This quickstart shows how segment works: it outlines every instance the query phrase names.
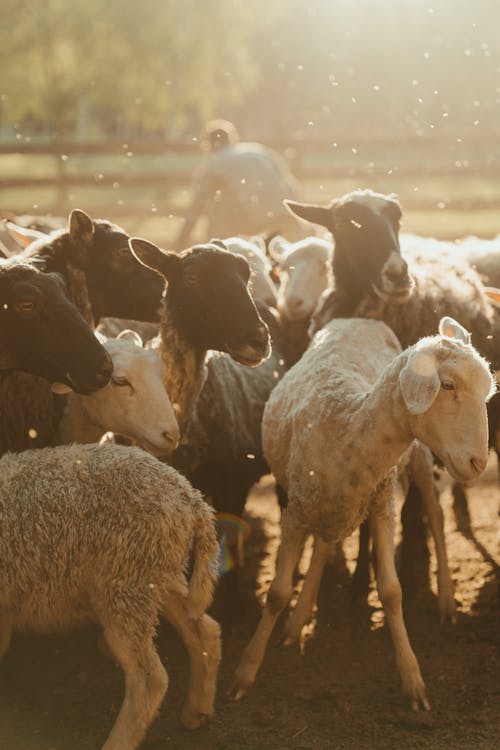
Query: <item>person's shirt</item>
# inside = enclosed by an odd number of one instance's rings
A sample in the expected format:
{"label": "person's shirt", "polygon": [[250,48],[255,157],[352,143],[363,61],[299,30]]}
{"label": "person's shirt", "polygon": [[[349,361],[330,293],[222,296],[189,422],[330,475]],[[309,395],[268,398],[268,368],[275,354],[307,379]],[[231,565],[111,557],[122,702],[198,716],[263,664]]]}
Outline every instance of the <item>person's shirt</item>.
{"label": "person's shirt", "polygon": [[222,148],[212,154],[200,168],[193,201],[186,217],[186,223],[193,224],[201,213],[206,213],[209,219],[210,233],[219,236],[229,236],[235,234],[252,235],[269,229],[287,214],[282,202],[284,198],[296,198],[298,193],[296,180],[289,170],[285,160],[272,150],[257,143],[239,143]]}

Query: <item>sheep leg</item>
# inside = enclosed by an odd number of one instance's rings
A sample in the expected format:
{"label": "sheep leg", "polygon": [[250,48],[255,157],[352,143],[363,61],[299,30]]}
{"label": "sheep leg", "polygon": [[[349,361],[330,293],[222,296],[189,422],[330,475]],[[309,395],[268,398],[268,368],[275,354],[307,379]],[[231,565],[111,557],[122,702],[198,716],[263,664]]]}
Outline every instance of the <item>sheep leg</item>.
{"label": "sheep leg", "polygon": [[444,518],[436,488],[434,483],[432,457],[426,448],[420,447],[413,450],[411,465],[414,480],[420,491],[422,499],[424,511],[427,517],[436,550],[438,585],[438,598],[441,624],[448,620],[452,623],[456,623],[456,608],[454,598],[454,587],[449,570],[446,545],[444,533]]}
{"label": "sheep leg", "polygon": [[352,580],[352,598],[356,600],[366,601],[368,595],[370,580],[370,534],[368,521],[364,521],[361,525],[359,531],[359,539],[358,556],[355,569]]}
{"label": "sheep leg", "polygon": [[266,648],[276,622],[280,614],[287,605],[293,593],[293,574],[303,548],[305,534],[303,529],[295,524],[289,517],[289,513],[285,510],[282,517],[282,538],[277,560],[275,576],[268,593],[267,599],[258,625],[253,637],[245,649],[235,674],[231,695],[237,700],[241,698],[253,684],[264,657]]}
{"label": "sheep leg", "polygon": [[190,672],[188,692],[186,700],[181,713],[181,721],[186,728],[193,729],[201,725],[205,718],[213,715],[217,673],[221,655],[220,630],[219,626],[212,618],[205,614],[197,620],[190,619],[187,614],[184,598],[180,595],[170,594],[163,599],[162,614],[175,628],[184,642],[188,651],[190,662]]}
{"label": "sheep leg", "polygon": [[328,559],[330,551],[330,545],[317,536],[314,536],[314,547],[310,565],[305,578],[302,590],[300,594],[295,608],[291,614],[284,630],[283,639],[283,645],[289,645],[299,640],[304,626],[311,616],[317,599],[318,594],[324,567]]}
{"label": "sheep leg", "polygon": [[104,636],[115,658],[124,671],[125,677],[125,697],[120,712],[109,736],[101,750],[136,750],[154,717],[167,690],[168,680],[166,672],[153,645],[152,638],[141,640],[137,638],[127,638],[123,630],[111,625],[104,629]]}
{"label": "sheep leg", "polygon": [[10,644],[12,632],[12,622],[11,618],[3,614],[0,620],[0,662],[8,649]]}
{"label": "sheep leg", "polygon": [[396,572],[394,554],[394,537],[395,525],[392,509],[386,506],[385,513],[383,509],[371,514],[370,521],[376,552],[377,567],[376,574],[378,592],[384,608],[392,639],[395,652],[397,666],[403,685],[404,692],[408,695],[413,710],[417,710],[421,704],[428,711],[430,707],[426,695],[426,691],[417,660],[409,641],[402,614],[402,595],[401,588]]}

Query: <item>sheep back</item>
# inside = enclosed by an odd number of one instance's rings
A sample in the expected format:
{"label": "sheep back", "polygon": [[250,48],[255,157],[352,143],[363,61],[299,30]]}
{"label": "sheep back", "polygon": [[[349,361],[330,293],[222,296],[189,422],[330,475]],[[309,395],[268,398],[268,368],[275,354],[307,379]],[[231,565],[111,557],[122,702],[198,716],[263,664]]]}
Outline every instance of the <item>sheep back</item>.
{"label": "sheep back", "polygon": [[[120,446],[74,445],[5,455],[0,462],[0,513],[2,532],[0,539],[0,609],[11,614],[17,627],[51,630],[86,621],[102,621],[110,601],[132,624],[142,622],[141,608],[150,613],[149,622],[155,622],[161,596],[170,587],[181,592],[186,585],[185,570],[193,539],[202,521],[209,529],[202,545],[216,554],[217,546],[211,511],[197,491],[173,469],[138,449]],[[138,612],[127,611],[136,605]]]}
{"label": "sheep back", "polygon": [[[330,491],[342,493],[342,482],[351,462],[351,455],[357,448],[344,438],[352,431],[353,419],[361,401],[379,377],[382,371],[402,350],[391,330],[383,322],[357,319],[334,320],[318,333],[301,359],[288,371],[272,393],[264,411],[262,430],[264,454],[277,481],[286,491],[303,518],[308,518],[321,535],[325,526],[339,530],[340,538],[350,533],[363,518],[349,518],[350,502],[332,504],[325,511],[325,501]],[[360,505],[362,515],[367,509]],[[325,524],[325,518],[331,519]]]}

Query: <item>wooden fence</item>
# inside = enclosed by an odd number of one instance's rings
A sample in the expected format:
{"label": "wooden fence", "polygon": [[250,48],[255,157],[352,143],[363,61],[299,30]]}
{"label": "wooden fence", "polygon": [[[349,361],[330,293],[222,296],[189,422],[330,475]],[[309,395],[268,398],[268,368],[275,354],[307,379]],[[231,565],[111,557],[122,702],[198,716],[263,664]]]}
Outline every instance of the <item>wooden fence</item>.
{"label": "wooden fence", "polygon": [[[11,144],[0,144],[0,165],[3,156],[17,154],[49,157],[52,164],[48,175],[15,174],[5,176],[0,166],[0,208],[3,214],[28,212],[33,208],[18,197],[13,204],[8,191],[50,189],[54,192],[49,209],[52,213],[62,213],[67,209],[71,190],[84,187],[107,188],[99,199],[100,214],[134,213],[134,206],[129,203],[121,208],[118,201],[109,201],[109,188],[154,189],[161,196],[162,212],[177,214],[180,206],[171,198],[175,191],[189,190],[192,183],[194,167],[201,157],[198,142],[145,140],[135,142],[111,141],[96,143],[57,142],[41,144],[22,141]],[[302,139],[286,142],[267,144],[285,155],[295,175],[303,184],[329,182],[356,178],[366,186],[381,178],[396,177],[402,182],[435,176],[453,180],[474,176],[500,180],[500,139],[415,137],[394,139],[370,137],[365,139],[345,138],[318,141]],[[463,197],[454,197],[447,205],[457,210],[493,209],[500,207],[496,197],[476,196],[470,192]],[[82,164],[85,156],[115,160],[111,170],[74,170],[74,157]],[[164,169],[119,168],[124,161],[133,162],[132,157],[154,157],[162,162]],[[412,206],[415,210],[436,208],[436,200],[420,193],[412,197]],[[138,164],[145,159],[134,160]]]}

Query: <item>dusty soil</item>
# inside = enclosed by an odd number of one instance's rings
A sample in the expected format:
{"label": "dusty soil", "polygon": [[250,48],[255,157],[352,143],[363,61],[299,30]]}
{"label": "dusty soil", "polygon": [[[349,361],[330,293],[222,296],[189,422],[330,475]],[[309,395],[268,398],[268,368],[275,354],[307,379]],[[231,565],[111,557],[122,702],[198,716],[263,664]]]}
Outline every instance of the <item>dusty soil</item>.
{"label": "dusty soil", "polygon": [[[454,515],[449,487],[443,490],[448,547],[458,606],[458,623],[454,626],[439,626],[435,595],[435,559],[431,556],[429,577],[419,564],[416,591],[406,597],[405,615],[410,637],[428,687],[432,712],[415,714],[408,710],[399,686],[392,649],[375,589],[371,590],[368,606],[351,606],[349,582],[356,546],[356,537],[346,543],[347,566],[331,569],[325,575],[314,622],[308,627],[302,650],[271,646],[254,689],[238,704],[225,698],[236,663],[257,622],[259,605],[270,581],[279,535],[279,516],[271,479],[265,478],[250,497],[247,517],[251,526],[246,565],[239,593],[232,592],[229,609],[219,595],[213,612],[224,622],[224,652],[220,675],[216,717],[206,727],[191,733],[181,728],[178,719],[187,679],[187,661],[183,646],[166,624],[159,629],[158,648],[170,675],[170,690],[143,746],[149,750],[166,747],[195,750],[273,750],[281,748],[301,750],[415,749],[490,750],[500,747],[500,685],[498,571],[499,564],[496,465],[492,463],[484,478],[470,490],[470,524]],[[97,648],[97,630],[91,629],[62,636],[17,635],[0,668],[0,750],[97,750],[103,743],[118,711],[123,693],[122,674]]]}

